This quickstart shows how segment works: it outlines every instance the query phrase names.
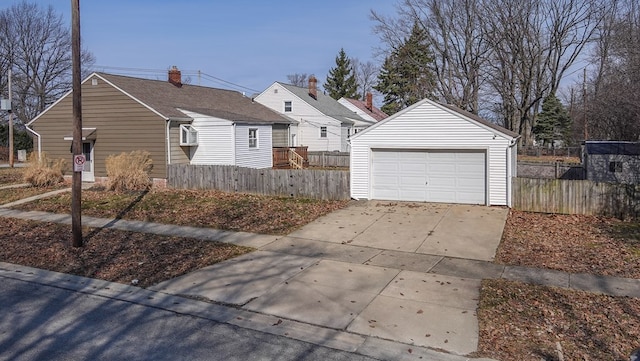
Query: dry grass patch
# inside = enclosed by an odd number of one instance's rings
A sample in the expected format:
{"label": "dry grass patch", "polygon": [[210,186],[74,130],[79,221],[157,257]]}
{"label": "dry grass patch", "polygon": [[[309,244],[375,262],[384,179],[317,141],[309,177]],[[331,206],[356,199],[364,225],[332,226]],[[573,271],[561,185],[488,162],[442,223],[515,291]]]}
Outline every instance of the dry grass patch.
{"label": "dry grass patch", "polygon": [[120,231],[111,229],[88,229],[84,230],[85,246],[81,248],[70,247],[72,237],[70,226],[64,225],[26,221],[6,218],[0,228],[0,261],[12,263],[54,271],[127,284],[135,279],[139,280],[138,286],[146,287],[251,251],[249,248],[209,241]]}
{"label": "dry grass patch", "polygon": [[574,273],[584,273],[633,278],[640,278],[640,225],[632,222],[624,222],[614,218],[578,215],[565,215],[533,213],[511,210],[503,234],[503,238],[496,255],[496,262],[504,264],[545,268]]}
{"label": "dry grass patch", "polygon": [[37,187],[29,186],[25,187],[15,188],[0,189],[0,204],[5,204],[29,197],[46,193],[52,191],[56,190],[61,189],[68,185],[63,184],[49,187]]}
{"label": "dry grass patch", "polygon": [[529,360],[533,361],[548,360],[560,360],[558,349],[562,350],[563,360],[578,360],[601,361],[614,360],[627,361],[632,351],[640,346],[640,299],[609,296],[543,286],[532,285],[502,280],[485,280],[482,285],[478,315],[480,330],[479,355],[504,360]]}
{"label": "dry grass patch", "polygon": [[124,152],[118,155],[111,155],[106,158],[106,168],[108,179],[107,189],[112,190],[119,191],[134,190],[145,190],[150,189],[152,185],[152,181],[149,174],[153,168],[153,163],[148,151],[139,150],[128,153]]}
{"label": "dry grass patch", "polygon": [[29,164],[24,171],[24,180],[35,187],[50,187],[64,182],[64,174],[67,164],[66,160],[62,159],[50,159],[46,153],[42,153],[39,158],[37,154],[31,153],[29,160]]}
{"label": "dry grass patch", "polygon": [[[278,197],[238,193],[228,193],[217,191],[161,189],[153,189],[147,192],[116,192],[95,189],[82,191],[82,202],[83,214],[91,216],[109,218],[120,218],[189,226],[206,227],[226,230],[270,234],[284,235],[328,213],[346,206],[350,201],[328,201],[300,198]],[[71,194],[65,194],[58,196],[40,200],[16,207],[25,210],[36,210],[60,213],[70,213]]]}
{"label": "dry grass patch", "polygon": [[0,168],[0,186],[24,183],[23,176],[24,172],[24,168]]}
{"label": "dry grass patch", "polygon": [[547,163],[553,163],[557,162],[569,164],[581,164],[581,161],[579,157],[555,156],[536,156],[522,155],[518,155],[518,161],[534,162]]}

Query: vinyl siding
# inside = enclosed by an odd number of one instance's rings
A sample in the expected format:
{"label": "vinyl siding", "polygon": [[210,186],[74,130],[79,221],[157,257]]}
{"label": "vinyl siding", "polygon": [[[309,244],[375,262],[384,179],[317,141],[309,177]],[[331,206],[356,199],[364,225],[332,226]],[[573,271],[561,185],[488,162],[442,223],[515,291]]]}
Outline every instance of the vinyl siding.
{"label": "vinyl siding", "polygon": [[[236,150],[236,166],[256,168],[270,168],[273,166],[272,143],[272,127],[269,125],[254,125],[238,124],[235,126]],[[258,148],[249,148],[249,129],[258,129]]]}
{"label": "vinyl siding", "polygon": [[[166,162],[167,156],[165,139],[166,121],[161,117],[100,79],[97,85],[92,85],[90,78],[82,86],[82,128],[97,128],[97,136],[94,149],[95,177],[106,177],[105,161],[108,156],[136,150],[145,150],[149,152],[154,166],[150,175],[155,178],[166,178]],[[40,116],[35,122],[31,124],[31,128],[41,135],[42,150],[54,158],[68,159],[68,174],[72,172],[70,147],[71,141],[65,141],[63,137],[71,134],[73,130],[72,95],[69,93]]]}
{"label": "vinyl siding", "polygon": [[191,164],[206,164],[229,165],[235,165],[233,123],[230,121],[197,114],[198,113],[184,112],[193,119],[192,125],[198,132],[198,146],[192,147],[192,153]]}
{"label": "vinyl siding", "polygon": [[[256,101],[266,106],[299,122],[297,129],[297,146],[307,146],[309,151],[338,151],[342,150],[341,131],[341,122],[322,113],[275,82],[266,90],[255,98]],[[320,138],[320,126],[328,126],[327,138]],[[284,112],[284,101],[292,101],[292,112]],[[297,128],[292,127],[292,132]]]}
{"label": "vinyl siding", "polygon": [[425,150],[434,149],[467,150],[474,149],[487,151],[488,187],[488,201],[490,205],[507,205],[508,178],[507,173],[507,150],[509,146],[509,139],[462,117],[440,108],[428,102],[423,102],[417,106],[364,131],[351,139],[351,193],[354,198],[370,199],[370,183],[371,149],[380,148],[405,149],[421,149]]}
{"label": "vinyl siding", "polygon": [[349,140],[349,136],[353,130],[351,125],[342,125],[341,128],[341,152],[349,152],[350,150]]}
{"label": "vinyl siding", "polygon": [[170,164],[189,164],[191,156],[191,147],[180,146],[180,123],[176,122],[171,122],[169,131],[170,135],[169,137],[170,141]]}
{"label": "vinyl siding", "polygon": [[[340,122],[323,116],[308,116],[310,117],[301,118],[298,127],[298,142],[300,146],[307,146],[309,151],[342,151],[342,129]],[[327,127],[327,137],[325,138],[321,137],[321,127]],[[346,133],[344,138],[346,141]]]}

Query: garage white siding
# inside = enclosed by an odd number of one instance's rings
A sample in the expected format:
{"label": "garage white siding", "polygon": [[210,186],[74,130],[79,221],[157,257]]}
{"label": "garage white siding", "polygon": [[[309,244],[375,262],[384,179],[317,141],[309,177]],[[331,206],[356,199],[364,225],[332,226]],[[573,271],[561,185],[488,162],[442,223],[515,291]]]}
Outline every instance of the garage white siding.
{"label": "garage white siding", "polygon": [[[357,199],[381,199],[418,200],[461,203],[477,203],[493,205],[507,205],[511,176],[507,174],[508,151],[516,136],[509,132],[505,133],[480,123],[435,102],[425,100],[353,136],[351,140],[351,196]],[[419,182],[429,183],[433,187],[420,190]],[[383,160],[384,156],[397,158]],[[380,182],[389,182],[384,187]],[[385,172],[389,173],[388,177],[383,176]],[[448,184],[455,181],[455,185]],[[397,175],[391,176],[394,171]]]}

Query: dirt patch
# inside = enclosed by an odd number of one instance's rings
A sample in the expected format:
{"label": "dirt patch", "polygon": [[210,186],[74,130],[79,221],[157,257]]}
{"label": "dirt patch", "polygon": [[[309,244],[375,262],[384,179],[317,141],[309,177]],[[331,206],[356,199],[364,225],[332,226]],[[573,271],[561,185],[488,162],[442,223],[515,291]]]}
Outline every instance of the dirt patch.
{"label": "dirt patch", "polygon": [[533,213],[511,210],[503,234],[503,238],[496,255],[496,262],[504,264],[545,268],[573,273],[585,273],[632,278],[640,278],[640,226],[636,223],[624,222],[614,218],[578,215],[566,215]]}
{"label": "dirt patch", "polygon": [[8,188],[0,189],[0,204],[5,204],[34,196],[61,189],[68,187],[68,185],[62,184],[57,186],[45,187],[34,187],[30,186],[15,188]]}
{"label": "dirt patch", "polygon": [[24,172],[24,168],[0,168],[0,185],[7,185],[24,183],[23,176]]}
{"label": "dirt patch", "polygon": [[495,358],[499,360],[560,360],[560,352],[565,360],[586,360],[597,361],[615,360],[626,361],[633,350],[640,346],[640,299],[600,295],[551,287],[531,285],[502,280],[485,280],[483,283],[478,314],[480,331],[479,356]]}
{"label": "dirt patch", "polygon": [[[82,191],[82,204],[83,214],[96,217],[128,219],[189,226],[204,227],[235,231],[282,235],[287,234],[321,216],[346,206],[350,201],[327,201],[299,198],[279,197],[215,191],[163,189],[155,189],[148,192],[116,192],[94,189]],[[40,200],[17,207],[16,209],[45,211],[59,213],[70,213],[71,193]]]}
{"label": "dirt patch", "polygon": [[557,156],[551,156],[553,155],[545,156],[538,156],[518,155],[518,161],[534,162],[547,163],[553,163],[557,162],[569,164],[570,165],[581,164],[581,161],[579,157]]}
{"label": "dirt patch", "polygon": [[146,287],[251,251],[249,248],[215,242],[186,238],[170,237],[128,232],[109,229],[86,229],[83,233],[85,244],[82,248],[70,247],[72,238],[70,226],[64,225],[3,218],[3,224],[0,228],[0,261],[126,284],[131,284],[135,279],[138,286]]}

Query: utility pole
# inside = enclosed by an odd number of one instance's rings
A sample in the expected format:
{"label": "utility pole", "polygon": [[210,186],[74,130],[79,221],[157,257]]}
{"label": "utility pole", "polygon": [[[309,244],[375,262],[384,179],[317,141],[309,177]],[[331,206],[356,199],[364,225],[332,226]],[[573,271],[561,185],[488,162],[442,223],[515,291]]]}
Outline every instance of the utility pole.
{"label": "utility pole", "polygon": [[586,66],[583,70],[583,105],[584,127],[584,141],[588,140],[588,128],[587,107],[587,99],[586,78]]}
{"label": "utility pole", "polygon": [[72,181],[72,229],[73,239],[72,243],[73,247],[83,247],[81,213],[82,169],[76,169],[76,160],[81,158],[83,154],[82,143],[82,122],[81,93],[80,34],[80,7],[79,0],[71,0],[72,14],[72,98],[73,120],[72,163],[73,168]]}
{"label": "utility pole", "polygon": [[[14,166],[14,138],[13,119],[12,106],[8,111],[8,121],[9,153],[9,165],[12,169]],[[8,92],[9,104],[13,103],[12,102],[12,71],[9,67],[8,74]]]}

